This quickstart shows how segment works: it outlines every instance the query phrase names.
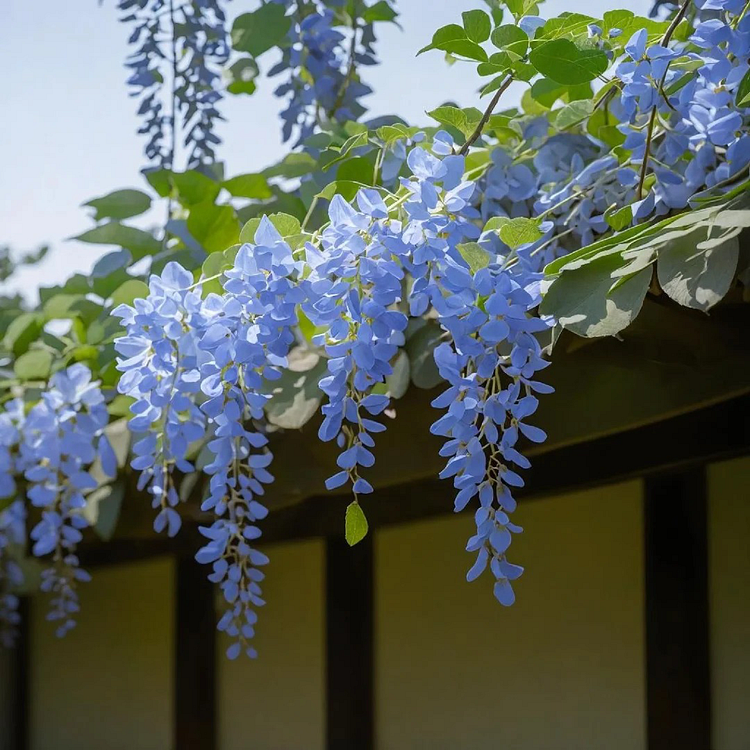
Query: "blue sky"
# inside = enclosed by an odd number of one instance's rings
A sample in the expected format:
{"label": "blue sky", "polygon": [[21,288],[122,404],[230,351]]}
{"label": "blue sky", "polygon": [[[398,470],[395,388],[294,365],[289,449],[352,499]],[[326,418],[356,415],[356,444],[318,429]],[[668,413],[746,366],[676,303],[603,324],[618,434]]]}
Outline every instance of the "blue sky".
{"label": "blue sky", "polygon": [[[4,115],[0,120],[0,140],[5,150],[0,179],[0,244],[9,244],[20,252],[50,242],[53,251],[41,266],[20,272],[12,284],[34,299],[37,286],[59,282],[76,271],[87,272],[101,250],[66,239],[92,226],[81,203],[121,187],[142,187],[143,141],[136,134],[135,102],[127,95],[123,65],[128,29],[118,22],[113,0],[50,0],[0,0],[0,70],[4,70]],[[398,113],[412,123],[425,122],[424,112],[450,99],[465,107],[478,104],[476,75],[468,65],[445,66],[438,52],[414,58],[416,51],[429,42],[433,29],[459,19],[461,11],[484,6],[480,0],[400,0],[402,31],[392,25],[380,25],[378,44],[382,65],[367,71],[366,79],[376,92],[366,100],[372,115]],[[224,141],[219,153],[230,175],[257,171],[285,154],[278,123],[279,101],[272,96],[273,83],[264,81],[253,97],[230,97],[221,104],[226,120],[219,131]],[[611,8],[627,8],[646,16],[652,0],[547,0],[542,11],[547,18],[567,10],[598,15]],[[256,7],[256,0],[232,0],[232,13],[241,13]]]}

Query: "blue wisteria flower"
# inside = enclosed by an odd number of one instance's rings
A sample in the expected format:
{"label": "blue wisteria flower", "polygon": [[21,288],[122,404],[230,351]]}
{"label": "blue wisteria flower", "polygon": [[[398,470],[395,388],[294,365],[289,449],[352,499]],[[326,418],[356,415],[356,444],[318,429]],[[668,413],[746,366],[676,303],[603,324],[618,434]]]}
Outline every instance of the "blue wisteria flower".
{"label": "blue wisteria flower", "polygon": [[22,425],[18,454],[18,462],[28,486],[26,494],[31,504],[41,510],[41,518],[31,532],[33,554],[40,557],[51,555],[51,565],[42,574],[42,590],[52,595],[48,619],[58,623],[57,634],[62,636],[75,625],[74,615],[78,610],[77,584],[90,580],[89,574],[80,568],[76,550],[88,521],[82,512],[86,505],[85,493],[96,488],[98,484],[89,471],[93,463],[98,459],[105,474],[114,477],[116,473],[116,462],[113,450],[104,432],[109,419],[103,393],[86,365],[76,364],[53,375],[40,401],[32,407]]}
{"label": "blue wisteria flower", "polygon": [[201,358],[206,356],[197,345],[205,319],[201,294],[194,287],[192,275],[175,262],[169,262],[160,276],[152,276],[149,283],[150,295],[144,300],[136,300],[133,306],[121,305],[112,314],[120,317],[128,335],[115,340],[115,348],[119,355],[118,368],[122,373],[118,385],[119,392],[134,399],[129,427],[136,434],[131,465],[140,472],[139,488],[147,487],[153,499],[153,506],[158,512],[153,526],[159,533],[165,529],[173,537],[178,531],[182,522],[176,508],[179,498],[174,479],[175,468],[184,473],[193,471],[193,465],[187,458],[191,444],[201,439],[205,432],[205,420],[195,401],[201,382]]}

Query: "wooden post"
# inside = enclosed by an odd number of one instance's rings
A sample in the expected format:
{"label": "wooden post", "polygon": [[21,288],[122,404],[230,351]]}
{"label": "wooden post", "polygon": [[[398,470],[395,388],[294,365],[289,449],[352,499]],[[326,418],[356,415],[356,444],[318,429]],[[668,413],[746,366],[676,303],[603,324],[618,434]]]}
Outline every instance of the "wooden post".
{"label": "wooden post", "polygon": [[647,714],[648,750],[707,750],[710,746],[711,711],[710,702],[706,479],[704,468],[700,468],[647,478],[645,484],[645,530]]}
{"label": "wooden post", "polygon": [[326,546],[327,683],[327,750],[374,750],[373,674],[373,534],[371,530],[365,539],[353,547],[348,547],[343,535],[328,538]]}
{"label": "wooden post", "polygon": [[18,630],[18,637],[13,651],[12,662],[12,674],[13,690],[10,711],[12,724],[9,728],[11,739],[9,747],[15,750],[28,750],[30,745],[29,736],[30,701],[29,684],[30,660],[30,602],[26,596],[20,598],[19,609],[21,620]]}
{"label": "wooden post", "polygon": [[177,561],[175,596],[174,730],[174,747],[179,750],[216,750],[215,672],[215,635],[216,631],[213,584],[208,581],[206,566],[199,565],[192,557],[180,556]]}

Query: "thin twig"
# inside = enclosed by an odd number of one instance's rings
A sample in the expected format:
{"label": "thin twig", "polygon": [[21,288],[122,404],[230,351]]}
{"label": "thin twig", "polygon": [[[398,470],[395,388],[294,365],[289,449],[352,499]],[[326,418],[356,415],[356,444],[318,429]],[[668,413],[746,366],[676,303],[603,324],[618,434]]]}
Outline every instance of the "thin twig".
{"label": "thin twig", "polygon": [[[644,186],[648,170],[650,151],[652,143],[657,115],[657,109],[658,105],[654,104],[651,111],[648,125],[647,136],[644,155],[641,167],[636,194],[636,200],[641,200]],[[666,47],[671,39],[677,28],[685,16],[692,0],[685,0],[665,32],[661,40],[661,46]],[[664,86],[669,69],[669,61],[666,66],[659,85],[659,90],[663,91]]]}
{"label": "thin twig", "polygon": [[330,119],[334,117],[336,113],[343,103],[346,92],[353,78],[356,67],[356,59],[357,36],[359,28],[357,15],[352,16],[352,35],[350,40],[349,57],[347,70],[333,106],[329,114]]}
{"label": "thin twig", "polygon": [[[177,81],[178,73],[176,24],[174,0],[169,0],[169,15],[171,30],[171,59],[172,67],[170,123],[170,148],[168,158],[168,167],[171,173],[174,170],[177,146]],[[162,249],[166,249],[168,238],[167,226],[171,219],[173,211],[172,194],[172,182],[171,174],[168,178],[170,186],[170,191],[167,197],[166,216],[162,241]]]}
{"label": "thin twig", "polygon": [[461,148],[458,154],[465,155],[469,149],[478,139],[481,135],[484,127],[490,118],[502,95],[514,80],[513,73],[508,75],[496,92],[474,131]]}

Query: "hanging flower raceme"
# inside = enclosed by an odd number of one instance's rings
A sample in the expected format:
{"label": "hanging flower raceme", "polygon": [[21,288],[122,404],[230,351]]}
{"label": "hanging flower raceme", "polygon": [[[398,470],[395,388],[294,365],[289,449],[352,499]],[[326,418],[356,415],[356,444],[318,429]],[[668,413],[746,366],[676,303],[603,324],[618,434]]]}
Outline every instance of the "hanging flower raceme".
{"label": "hanging flower raceme", "polygon": [[22,500],[15,500],[0,512],[0,645],[6,648],[13,646],[17,635],[17,627],[20,621],[20,616],[18,611],[19,601],[17,590],[24,582],[23,572],[13,554],[15,550],[19,554],[23,549],[26,537],[25,529],[26,509]]}
{"label": "hanging flower raceme", "polygon": [[511,491],[524,483],[516,469],[528,469],[531,463],[519,452],[517,444],[521,435],[534,442],[544,442],[545,432],[525,422],[536,410],[538,401],[534,393],[550,393],[552,388],[534,379],[535,373],[550,364],[542,358],[542,348],[535,334],[545,331],[551,324],[532,315],[539,302],[533,279],[526,278],[520,264],[521,276],[505,268],[502,258],[475,272],[445,274],[446,284],[455,296],[465,299],[465,306],[455,308],[453,314],[440,316],[440,323],[450,334],[450,340],[436,348],[435,357],[440,374],[451,386],[432,403],[447,412],[432,425],[431,432],[448,438],[440,453],[449,460],[440,478],[452,477],[457,491],[454,510],[461,511],[475,496],[480,503],[475,515],[477,533],[468,541],[467,550],[479,554],[467,577],[473,581],[489,564],[495,579],[495,595],[502,604],[509,605],[515,600],[510,582],[521,574],[522,569],[509,563],[506,557],[512,534],[521,531],[507,516],[517,507]]}
{"label": "hanging flower raceme", "polygon": [[493,255],[474,244],[474,252],[487,253],[483,263],[474,271],[463,256],[465,242],[478,238],[479,231],[472,221],[478,214],[471,204],[475,184],[463,181],[464,157],[452,155],[452,138],[442,131],[435,136],[432,154],[418,146],[407,157],[413,176],[402,181],[412,194],[404,207],[408,217],[402,240],[412,245],[409,267],[416,280],[410,295],[411,314],[420,315],[433,308],[447,340],[435,349],[435,358],[440,374],[451,386],[433,402],[434,407],[448,410],[432,427],[432,432],[448,438],[440,454],[450,459],[440,477],[453,477],[457,492],[455,511],[463,510],[474,497],[478,497],[477,534],[469,540],[467,550],[480,553],[469,574],[470,581],[482,572],[489,561],[496,581],[494,594],[503,605],[513,603],[512,581],[522,570],[509,563],[505,555],[513,533],[521,529],[510,522],[507,514],[516,508],[510,489],[524,484],[514,467],[527,468],[530,464],[516,448],[520,433],[537,442],[545,440],[544,432],[523,422],[536,410],[537,400],[533,392],[549,392],[551,388],[532,379],[536,371],[546,367],[536,335],[551,325],[532,315],[539,302],[538,277],[516,258]]}
{"label": "hanging flower raceme", "polygon": [[99,383],[91,380],[91,371],[83,364],[76,364],[54,374],[40,400],[31,409],[22,425],[18,460],[27,484],[27,496],[32,505],[41,509],[41,519],[31,532],[33,554],[40,557],[52,555],[50,567],[43,571],[41,589],[52,594],[49,620],[58,622],[57,635],[62,636],[75,625],[74,616],[78,609],[77,585],[90,579],[88,573],[80,568],[76,550],[88,521],[82,512],[86,506],[85,493],[96,488],[98,484],[89,471],[97,458],[105,475],[115,477],[117,468],[115,454],[104,432],[109,417]]}
{"label": "hanging flower raceme", "polygon": [[26,508],[22,499],[13,500],[19,493],[15,477],[23,471],[19,464],[18,449],[21,436],[20,428],[25,418],[23,401],[19,399],[11,399],[0,413],[0,497],[5,501],[10,498],[9,504],[0,512],[0,645],[11,647],[15,641],[19,619],[18,609],[19,601],[16,591],[23,583],[23,572],[16,559],[24,552],[26,540]]}
{"label": "hanging flower raceme", "polygon": [[152,505],[158,511],[154,523],[156,532],[166,530],[171,537],[179,531],[181,520],[176,508],[180,501],[174,477],[175,469],[187,474],[195,469],[187,458],[191,445],[201,439],[205,432],[205,417],[194,401],[200,388],[202,351],[197,347],[205,322],[201,294],[194,287],[192,275],[174,262],[169,262],[160,277],[153,274],[149,283],[150,292],[148,298],[135,300],[133,306],[121,305],[113,311],[113,315],[120,317],[127,335],[115,341],[119,370],[123,373],[118,384],[119,392],[134,399],[129,429],[136,435],[131,466],[140,472],[138,489],[146,487],[152,496]]}
{"label": "hanging flower raceme", "polygon": [[387,220],[388,210],[377,189],[360,189],[357,195],[357,210],[338,195],[332,199],[329,211],[330,223],[321,236],[321,250],[308,243],[306,247],[306,258],[310,271],[304,282],[307,300],[303,309],[313,323],[327,330],[313,341],[323,345],[328,356],[328,376],[320,380],[320,388],[329,397],[322,409],[324,417],[318,436],[324,441],[336,440],[343,450],[338,459],[340,470],[327,481],[326,486],[331,490],[350,481],[355,494],[373,492],[370,483],[359,475],[360,467],[371,467],[374,463],[372,433],[382,432],[386,427],[370,417],[380,414],[387,407],[389,400],[385,395],[372,393],[373,386],[384,382],[392,372],[391,362],[403,342],[408,317],[392,307],[401,299],[404,271],[393,248],[394,233]]}
{"label": "hanging flower raceme", "polygon": [[[219,0],[187,0],[177,3],[170,0],[118,0],[117,8],[123,12],[122,21],[134,25],[128,42],[136,47],[126,60],[126,67],[132,72],[127,82],[140,100],[138,115],[144,118],[139,133],[147,136],[146,155],[148,159],[168,168],[174,168],[175,146],[180,139],[188,150],[188,167],[215,161],[214,148],[220,141],[215,132],[215,122],[222,117],[216,107],[223,95],[220,89],[221,69],[229,56],[225,13]],[[178,110],[182,116],[182,125],[176,121]],[[181,139],[176,132],[178,128],[185,133]]]}
{"label": "hanging flower raceme", "polygon": [[307,2],[296,0],[276,0],[290,8],[292,23],[289,33],[289,43],[283,51],[282,60],[269,71],[270,77],[288,72],[288,80],[275,89],[276,96],[288,98],[288,105],[281,114],[284,141],[288,141],[296,130],[299,143],[312,134],[322,116],[332,121],[343,122],[357,119],[366,111],[358,99],[372,92],[370,87],[361,82],[356,72],[356,65],[371,65],[376,63],[373,49],[374,35],[372,25],[356,22],[355,28],[342,32],[338,26],[334,9],[342,4],[334,0]]}
{"label": "hanging flower raceme", "polygon": [[263,606],[260,584],[264,577],[260,568],[268,562],[267,557],[251,545],[262,534],[256,523],[267,515],[267,508],[257,499],[264,495],[264,486],[274,480],[268,469],[272,459],[261,425],[264,417],[263,407],[270,396],[265,392],[264,380],[277,380],[287,363],[286,357],[295,339],[292,329],[297,323],[296,309],[303,293],[295,281],[302,265],[294,260],[291,249],[268,219],[263,217],[255,234],[254,243],[240,246],[232,268],[224,273],[224,295],[209,294],[204,303],[206,326],[199,345],[205,355],[201,371],[202,391],[206,399],[201,407],[211,423],[214,435],[207,445],[214,458],[204,469],[211,476],[208,496],[201,509],[214,514],[214,523],[199,530],[209,540],[196,555],[197,561],[214,567],[209,579],[221,586],[228,607],[218,625],[233,640],[226,654],[234,659],[243,651],[253,658],[256,652],[249,644],[257,617],[254,607]]}

